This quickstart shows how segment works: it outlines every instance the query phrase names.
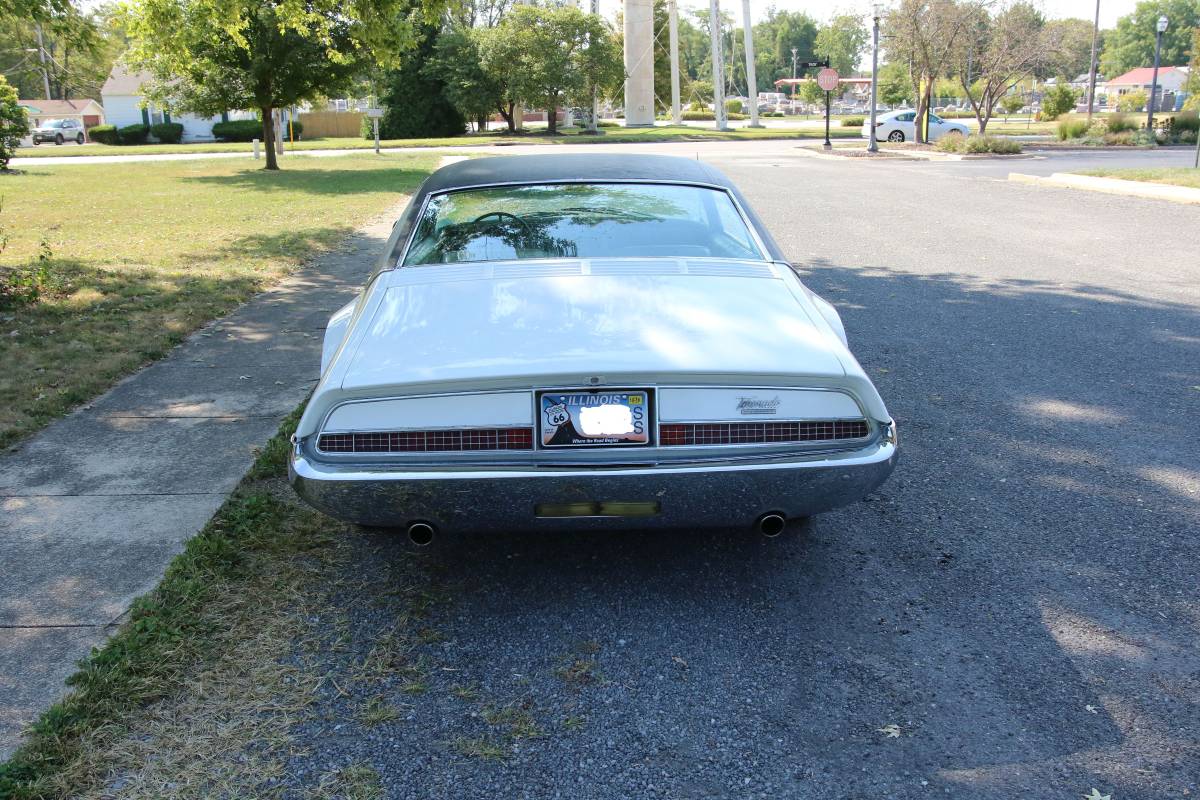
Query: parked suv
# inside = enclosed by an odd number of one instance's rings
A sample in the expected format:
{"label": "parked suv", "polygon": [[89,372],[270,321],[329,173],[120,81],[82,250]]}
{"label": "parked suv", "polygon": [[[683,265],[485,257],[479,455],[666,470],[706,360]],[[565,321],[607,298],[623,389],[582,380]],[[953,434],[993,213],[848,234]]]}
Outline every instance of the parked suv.
{"label": "parked suv", "polygon": [[82,124],[78,120],[68,119],[62,120],[49,120],[41,122],[32,133],[32,144],[37,145],[43,142],[53,142],[57,145],[62,145],[68,140],[73,140],[79,144],[83,144],[85,140]]}

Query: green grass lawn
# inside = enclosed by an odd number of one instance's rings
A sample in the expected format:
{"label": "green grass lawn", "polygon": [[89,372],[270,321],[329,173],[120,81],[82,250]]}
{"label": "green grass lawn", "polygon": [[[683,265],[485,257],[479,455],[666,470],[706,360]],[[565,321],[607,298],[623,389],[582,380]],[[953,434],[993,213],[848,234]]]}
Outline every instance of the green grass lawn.
{"label": "green grass lawn", "polygon": [[1200,189],[1200,169],[1190,168],[1162,168],[1158,169],[1098,169],[1082,171],[1077,174],[1173,185]]}
{"label": "green grass lawn", "polygon": [[[536,128],[527,133],[514,135],[500,132],[469,134],[453,137],[383,140],[381,146],[387,148],[476,146],[519,144],[631,143],[665,141],[728,141],[766,139],[812,138],[821,134],[814,128],[783,128],[735,129],[727,132],[684,126],[660,126],[643,129],[603,128],[604,135],[594,137],[571,129],[553,137]],[[120,146],[93,144],[81,147],[57,147],[53,145],[20,148],[16,165],[24,158],[68,156],[73,157],[103,155],[250,152],[253,144],[215,142],[171,145],[159,144]],[[373,141],[360,138],[326,138],[285,143],[285,148],[297,151],[350,149],[361,150],[374,149]],[[840,137],[857,134],[857,129],[841,129],[835,123],[830,135]]]}
{"label": "green grass lawn", "polygon": [[[288,161],[281,172],[269,173],[244,161],[209,160],[42,167],[26,161],[17,174],[0,174],[0,228],[9,241],[0,258],[0,288],[11,287],[0,297],[0,448],[106,389],[115,379],[158,357],[199,326],[223,314],[296,268],[312,255],[336,247],[357,224],[397,203],[437,165],[434,155],[367,155]],[[40,283],[40,299],[14,299],[10,289]]]}

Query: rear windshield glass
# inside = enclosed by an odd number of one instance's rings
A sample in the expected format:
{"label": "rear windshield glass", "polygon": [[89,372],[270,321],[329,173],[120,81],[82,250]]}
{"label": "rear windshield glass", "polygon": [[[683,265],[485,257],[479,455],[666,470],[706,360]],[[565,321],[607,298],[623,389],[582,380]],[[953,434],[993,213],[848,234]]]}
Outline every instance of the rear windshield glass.
{"label": "rear windshield glass", "polygon": [[404,265],[528,259],[622,257],[705,257],[759,259],[763,256],[729,195],[720,190],[691,186],[642,184],[571,184],[504,187],[459,191],[431,197],[418,223]]}

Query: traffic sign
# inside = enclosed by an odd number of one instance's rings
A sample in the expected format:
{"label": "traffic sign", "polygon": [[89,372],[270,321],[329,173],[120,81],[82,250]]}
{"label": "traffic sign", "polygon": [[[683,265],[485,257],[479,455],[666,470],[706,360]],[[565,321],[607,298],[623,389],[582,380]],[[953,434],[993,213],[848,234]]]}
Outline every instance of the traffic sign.
{"label": "traffic sign", "polygon": [[831,68],[824,68],[817,74],[816,82],[821,89],[828,92],[834,91],[838,87],[839,75],[837,71]]}

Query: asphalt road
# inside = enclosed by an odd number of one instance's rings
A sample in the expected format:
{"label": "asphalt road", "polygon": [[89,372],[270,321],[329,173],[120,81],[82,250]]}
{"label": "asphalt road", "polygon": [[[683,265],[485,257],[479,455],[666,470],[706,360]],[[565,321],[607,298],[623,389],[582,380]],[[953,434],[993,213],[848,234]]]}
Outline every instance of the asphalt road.
{"label": "asphalt road", "polygon": [[[348,719],[363,697],[330,692],[319,721],[303,726],[293,776],[330,765],[370,762],[392,797],[744,798],[1080,798],[1095,788],[1117,800],[1194,796],[1200,789],[1200,473],[1195,418],[1200,399],[1200,210],[1167,203],[1013,184],[974,164],[830,162],[764,148],[714,159],[738,182],[813,287],[840,307],[854,349],[901,425],[902,462],[889,484],[865,502],[820,517],[801,535],[773,541],[743,532],[545,536],[507,534],[448,541],[421,559],[434,587],[428,639],[414,654],[431,666],[427,692],[394,694],[401,718],[366,730]],[[387,574],[410,559],[384,539],[367,538],[346,570],[352,576]],[[344,604],[364,640],[393,622],[380,605],[347,595]],[[516,709],[541,735],[507,737],[480,715],[483,707]],[[500,760],[463,755],[462,741],[492,738],[507,754]],[[352,648],[329,656],[330,675],[365,655]]]}

